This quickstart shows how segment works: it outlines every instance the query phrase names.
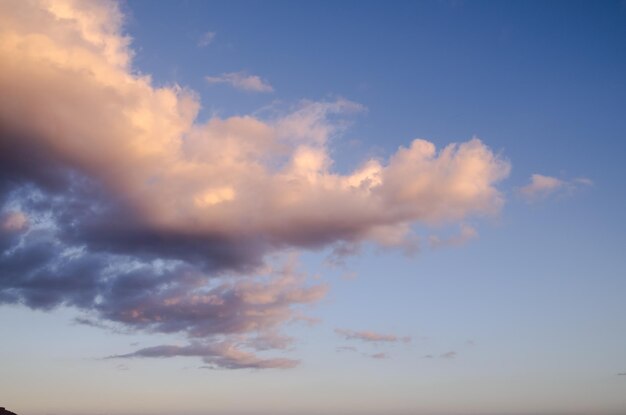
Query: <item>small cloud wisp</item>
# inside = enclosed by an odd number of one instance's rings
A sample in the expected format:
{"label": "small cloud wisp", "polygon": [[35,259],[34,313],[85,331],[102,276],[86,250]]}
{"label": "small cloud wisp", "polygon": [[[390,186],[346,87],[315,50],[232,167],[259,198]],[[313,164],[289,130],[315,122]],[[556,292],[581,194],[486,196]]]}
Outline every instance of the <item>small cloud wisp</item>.
{"label": "small cloud wisp", "polygon": [[227,84],[242,91],[264,93],[273,92],[273,87],[266,81],[255,75],[249,75],[243,72],[233,72],[229,73],[225,73],[217,76],[206,76],[205,79],[208,84]]}

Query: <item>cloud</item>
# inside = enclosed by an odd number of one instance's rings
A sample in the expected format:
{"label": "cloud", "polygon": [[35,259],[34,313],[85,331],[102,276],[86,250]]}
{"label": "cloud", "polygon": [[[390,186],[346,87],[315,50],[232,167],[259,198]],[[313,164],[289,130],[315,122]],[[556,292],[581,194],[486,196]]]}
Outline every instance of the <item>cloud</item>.
{"label": "cloud", "polygon": [[333,246],[331,251],[325,261],[328,266],[335,267],[342,267],[346,265],[346,258],[352,256],[358,255],[360,253],[361,249],[360,245],[356,243],[340,242]]}
{"label": "cloud", "polygon": [[336,349],[337,352],[342,352],[347,351],[352,352],[356,352],[358,351],[356,347],[352,346],[338,346]]}
{"label": "cloud", "polygon": [[198,46],[201,47],[205,47],[211,44],[214,40],[216,36],[215,32],[208,31],[201,35],[198,41]]}
{"label": "cloud", "polygon": [[386,353],[380,352],[381,353],[376,353],[368,356],[374,359],[388,359],[389,357],[390,356]]}
{"label": "cloud", "polygon": [[531,182],[520,189],[520,193],[527,199],[531,200],[540,197],[546,196],[556,191],[564,186],[565,182],[559,179],[553,177],[536,174],[531,175]]}
{"label": "cloud", "polygon": [[228,342],[217,342],[219,343],[207,344],[193,343],[186,346],[164,345],[144,348],[128,354],[110,356],[109,359],[148,358],[163,358],[179,356],[194,357],[201,357],[204,362],[208,364],[207,368],[246,369],[262,369],[275,368],[286,369],[295,367],[298,363],[297,360],[282,358],[263,359],[254,354],[241,349],[238,345]]}
{"label": "cloud", "polygon": [[74,319],[74,323],[79,325],[108,330],[114,329],[101,321],[97,320],[87,317],[77,317],[75,318]]}
{"label": "cloud", "polygon": [[457,352],[453,351],[449,351],[440,355],[439,357],[443,359],[454,359],[458,356]]}
{"label": "cloud", "polygon": [[589,186],[594,183],[588,178],[578,178],[568,181],[549,176],[545,176],[540,174],[533,174],[530,179],[530,183],[519,189],[519,194],[529,202],[544,198],[561,191],[572,191],[581,186]]}
{"label": "cloud", "polygon": [[0,216],[0,227],[3,231],[8,233],[15,232],[20,232],[24,230],[28,227],[28,220],[26,216],[21,212],[17,211],[10,211]]}
{"label": "cloud", "polygon": [[[225,367],[283,367],[296,363],[256,356],[271,350],[283,351],[292,341],[279,333],[286,323],[306,320],[306,308],[322,299],[329,287],[312,281],[286,252],[369,242],[382,246],[402,249],[413,244],[412,225],[461,223],[469,217],[498,214],[505,200],[496,185],[509,174],[510,165],[477,138],[436,149],[428,140],[415,139],[385,159],[368,159],[351,171],[340,173],[335,167],[328,144],[348,128],[351,116],[364,110],[361,105],[342,98],[320,102],[305,101],[267,118],[245,115],[197,121],[201,101],[196,93],[178,85],[159,87],[133,67],[131,39],[122,33],[124,17],[115,2],[43,1],[12,1],[0,2],[0,262],[0,304],[21,304],[45,311],[61,305],[77,308],[90,323],[146,332],[179,333],[190,342],[178,354],[201,348],[209,365]],[[247,87],[264,89],[265,82],[252,80]]]}
{"label": "cloud", "polygon": [[232,72],[230,73],[226,73],[216,76],[206,76],[205,79],[209,84],[228,84],[237,89],[250,92],[273,92],[273,87],[266,81],[255,75],[248,75],[243,72]]}
{"label": "cloud", "polygon": [[457,234],[447,238],[442,238],[435,235],[430,236],[429,241],[431,248],[438,248],[454,246],[460,246],[465,244],[470,240],[478,237],[478,233],[475,228],[469,225],[465,224],[460,224],[460,232]]}
{"label": "cloud", "polygon": [[347,340],[351,340],[355,339],[367,342],[403,342],[407,343],[411,341],[411,337],[399,337],[395,335],[387,334],[383,334],[377,333],[370,331],[356,331],[344,329],[335,329],[335,333],[343,337]]}

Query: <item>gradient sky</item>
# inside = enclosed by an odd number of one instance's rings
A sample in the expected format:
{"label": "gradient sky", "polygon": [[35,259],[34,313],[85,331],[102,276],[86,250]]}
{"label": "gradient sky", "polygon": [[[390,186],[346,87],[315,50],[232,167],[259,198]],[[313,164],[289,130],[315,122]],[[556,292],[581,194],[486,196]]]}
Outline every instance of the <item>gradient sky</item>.
{"label": "gradient sky", "polygon": [[0,405],[21,415],[133,415],[564,414],[626,414],[626,191],[626,3],[605,1],[267,2],[37,1],[0,1]]}

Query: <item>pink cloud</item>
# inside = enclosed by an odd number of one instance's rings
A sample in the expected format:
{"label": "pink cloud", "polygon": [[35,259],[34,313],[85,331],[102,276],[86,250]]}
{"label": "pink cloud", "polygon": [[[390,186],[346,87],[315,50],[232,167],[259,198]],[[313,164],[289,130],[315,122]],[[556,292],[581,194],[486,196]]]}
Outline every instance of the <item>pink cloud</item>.
{"label": "pink cloud", "polygon": [[539,199],[544,198],[561,191],[572,191],[581,186],[589,186],[594,183],[588,178],[577,178],[569,181],[539,174],[533,174],[531,177],[530,183],[520,188],[519,192],[522,197],[531,202]]}
{"label": "pink cloud", "polygon": [[403,342],[407,343],[411,341],[411,337],[399,337],[395,335],[387,334],[383,334],[370,331],[356,331],[344,329],[335,329],[335,333],[343,337],[348,340],[354,340],[352,339],[360,340],[368,342]]}

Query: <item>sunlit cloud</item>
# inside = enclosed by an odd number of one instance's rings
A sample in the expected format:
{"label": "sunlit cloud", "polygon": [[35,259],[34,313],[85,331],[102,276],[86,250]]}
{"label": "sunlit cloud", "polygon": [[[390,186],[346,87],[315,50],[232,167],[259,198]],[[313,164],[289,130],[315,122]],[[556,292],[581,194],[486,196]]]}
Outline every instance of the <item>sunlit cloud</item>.
{"label": "sunlit cloud", "polygon": [[25,230],[28,226],[28,220],[26,216],[22,212],[18,211],[8,211],[0,216],[0,228],[4,231],[9,233],[12,232],[19,232]]}
{"label": "sunlit cloud", "polygon": [[519,191],[520,195],[529,202],[535,201],[563,191],[572,191],[581,186],[591,186],[593,183],[589,178],[578,178],[571,180],[565,180],[539,174],[533,174],[530,179],[530,183],[520,188]]}

